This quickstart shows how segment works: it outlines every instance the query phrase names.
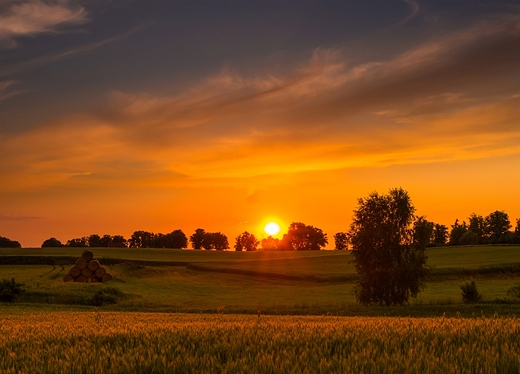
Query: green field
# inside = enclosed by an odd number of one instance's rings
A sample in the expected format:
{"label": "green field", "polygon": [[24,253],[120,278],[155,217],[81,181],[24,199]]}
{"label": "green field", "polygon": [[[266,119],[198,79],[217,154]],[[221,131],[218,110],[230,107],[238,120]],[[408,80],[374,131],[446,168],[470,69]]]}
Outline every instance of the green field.
{"label": "green field", "polygon": [[[271,314],[408,315],[439,315],[460,312],[469,315],[477,313],[517,315],[519,305],[496,302],[505,299],[507,290],[520,283],[520,246],[469,246],[432,248],[427,251],[432,274],[424,291],[407,306],[398,308],[364,307],[357,305],[353,291],[356,277],[351,254],[345,251],[265,252],[225,252],[155,249],[92,249],[96,257],[116,278],[108,284],[79,284],[63,283],[62,278],[77,257],[81,256],[82,248],[0,249],[0,279],[11,279],[25,283],[28,291],[20,301],[29,307],[33,304],[65,304],[71,306],[88,305],[91,297],[98,290],[109,287],[120,291],[116,304],[102,307],[120,310],[155,310],[185,312],[267,313]],[[462,305],[460,283],[471,276],[476,279],[478,288],[483,296],[483,303],[476,306]]]}

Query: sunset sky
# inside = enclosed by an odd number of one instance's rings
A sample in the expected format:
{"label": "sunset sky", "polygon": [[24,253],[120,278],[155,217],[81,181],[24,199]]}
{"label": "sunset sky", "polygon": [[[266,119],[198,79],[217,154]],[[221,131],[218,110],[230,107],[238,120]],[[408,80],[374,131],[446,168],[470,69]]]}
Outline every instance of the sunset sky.
{"label": "sunset sky", "polygon": [[272,219],[282,225],[282,234],[293,220],[318,227],[328,234],[331,249],[335,232],[347,230],[358,199],[375,190],[385,194],[389,188],[401,187],[408,191],[419,215],[449,226],[457,218],[464,221],[473,212],[484,216],[498,209],[507,212],[512,222],[520,216],[520,7],[517,1],[283,1],[147,1],[1,0],[0,9],[0,235],[20,242],[24,247],[37,246],[52,235],[62,241],[95,233],[130,236],[136,229],[166,233],[180,228],[189,236],[198,228],[226,233],[231,245],[237,235],[245,230],[263,238],[262,226]]}

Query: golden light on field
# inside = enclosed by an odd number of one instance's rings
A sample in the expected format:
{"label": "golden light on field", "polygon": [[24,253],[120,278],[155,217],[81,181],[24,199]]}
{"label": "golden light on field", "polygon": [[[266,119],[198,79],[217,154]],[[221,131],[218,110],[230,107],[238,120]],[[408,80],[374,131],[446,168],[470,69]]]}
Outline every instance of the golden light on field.
{"label": "golden light on field", "polygon": [[273,236],[277,235],[280,231],[280,225],[275,222],[270,222],[265,225],[264,230],[268,235]]}

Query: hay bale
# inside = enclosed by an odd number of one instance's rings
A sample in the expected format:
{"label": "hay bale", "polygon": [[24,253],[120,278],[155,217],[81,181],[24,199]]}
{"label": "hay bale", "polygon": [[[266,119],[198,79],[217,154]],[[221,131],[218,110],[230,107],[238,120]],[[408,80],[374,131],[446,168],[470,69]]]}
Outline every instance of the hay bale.
{"label": "hay bale", "polygon": [[94,275],[91,276],[87,278],[87,283],[96,283],[100,282],[99,278],[98,278]]}
{"label": "hay bale", "polygon": [[113,276],[109,273],[107,273],[103,275],[102,279],[101,279],[103,283],[107,282],[113,279]]}
{"label": "hay bale", "polygon": [[101,279],[106,273],[106,269],[101,266],[99,268],[95,270],[95,276]]}
{"label": "hay bale", "polygon": [[85,276],[81,275],[80,275],[74,279],[74,282],[85,283],[87,279]]}
{"label": "hay bale", "polygon": [[91,271],[95,271],[96,270],[101,266],[99,262],[96,260],[89,261],[88,266],[88,267]]}
{"label": "hay bale", "polygon": [[82,253],[82,258],[86,260],[87,262],[92,260],[94,257],[93,252],[89,250],[84,250]]}
{"label": "hay bale", "polygon": [[69,273],[67,273],[64,278],[64,282],[72,282],[74,281],[74,277]]}
{"label": "hay bale", "polygon": [[85,276],[87,278],[91,276],[92,276],[93,272],[94,271],[90,270],[88,267],[86,268],[81,271],[81,275]]}
{"label": "hay bale", "polygon": [[69,270],[69,274],[74,278],[79,277],[77,276],[81,275],[82,270],[77,267],[78,266],[74,266]]}
{"label": "hay bale", "polygon": [[75,267],[76,266],[81,270],[86,269],[88,265],[88,261],[87,260],[83,258],[78,258],[80,259],[77,259],[76,263]]}

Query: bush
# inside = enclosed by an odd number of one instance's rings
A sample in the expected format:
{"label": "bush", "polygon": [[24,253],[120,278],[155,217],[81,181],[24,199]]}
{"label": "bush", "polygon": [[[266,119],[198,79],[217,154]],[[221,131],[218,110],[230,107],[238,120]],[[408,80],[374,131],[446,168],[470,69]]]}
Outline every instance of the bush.
{"label": "bush", "polygon": [[11,280],[3,279],[0,283],[0,302],[14,302],[19,296],[25,292],[25,284],[16,282],[13,277]]}
{"label": "bush", "polygon": [[478,302],[482,300],[482,295],[478,292],[475,280],[470,280],[465,282],[459,287],[462,291],[462,298],[464,303],[473,303]]}
{"label": "bush", "polygon": [[510,288],[506,293],[507,298],[512,300],[515,301],[520,301],[520,284]]}
{"label": "bush", "polygon": [[95,292],[93,296],[88,300],[88,304],[95,306],[101,306],[107,304],[116,304],[119,298],[125,294],[116,288],[112,287],[106,287]]}

